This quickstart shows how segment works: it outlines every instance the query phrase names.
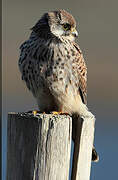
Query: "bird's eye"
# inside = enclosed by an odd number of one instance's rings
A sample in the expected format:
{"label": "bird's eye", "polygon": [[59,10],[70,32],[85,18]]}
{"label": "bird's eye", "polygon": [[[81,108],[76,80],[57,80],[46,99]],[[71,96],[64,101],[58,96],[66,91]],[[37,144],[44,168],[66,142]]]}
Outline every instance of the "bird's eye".
{"label": "bird's eye", "polygon": [[64,31],[65,30],[67,31],[71,29],[71,25],[67,23],[63,24]]}

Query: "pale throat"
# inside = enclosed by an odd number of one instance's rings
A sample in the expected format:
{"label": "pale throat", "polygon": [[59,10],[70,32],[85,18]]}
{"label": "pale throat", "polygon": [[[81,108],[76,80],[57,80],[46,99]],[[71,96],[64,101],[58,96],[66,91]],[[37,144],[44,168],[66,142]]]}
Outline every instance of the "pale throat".
{"label": "pale throat", "polygon": [[51,28],[51,32],[57,37],[61,39],[62,38],[64,38],[66,40],[75,41],[75,38],[71,33],[67,35],[66,34],[62,27],[60,26],[56,27],[58,26],[54,27],[56,26],[52,26]]}

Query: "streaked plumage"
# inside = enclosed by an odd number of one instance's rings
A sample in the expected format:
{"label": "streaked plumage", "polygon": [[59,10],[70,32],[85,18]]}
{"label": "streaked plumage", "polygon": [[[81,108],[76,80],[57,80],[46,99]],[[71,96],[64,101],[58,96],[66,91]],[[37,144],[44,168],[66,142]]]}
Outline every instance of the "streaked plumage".
{"label": "streaked plumage", "polygon": [[19,67],[22,75],[22,79],[25,81],[28,88],[33,94],[37,101],[40,110],[45,112],[56,111],[60,111],[67,112],[72,115],[76,113],[81,117],[87,116],[91,115],[86,106],[87,100],[87,70],[85,62],[81,51],[78,44],[75,43],[75,38],[77,35],[75,18],[64,10],[58,10],[60,11],[55,11],[44,14],[40,20],[36,24],[32,29],[32,32],[28,40],[21,45],[20,50],[21,50],[19,62]]}

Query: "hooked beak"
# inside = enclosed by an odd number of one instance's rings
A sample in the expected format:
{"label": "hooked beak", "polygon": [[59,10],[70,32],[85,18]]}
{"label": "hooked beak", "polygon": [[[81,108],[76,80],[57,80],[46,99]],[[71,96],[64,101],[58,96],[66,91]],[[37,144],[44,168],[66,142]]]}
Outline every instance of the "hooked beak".
{"label": "hooked beak", "polygon": [[74,27],[72,30],[71,28],[71,32],[74,37],[77,37],[78,35],[78,33],[76,29]]}

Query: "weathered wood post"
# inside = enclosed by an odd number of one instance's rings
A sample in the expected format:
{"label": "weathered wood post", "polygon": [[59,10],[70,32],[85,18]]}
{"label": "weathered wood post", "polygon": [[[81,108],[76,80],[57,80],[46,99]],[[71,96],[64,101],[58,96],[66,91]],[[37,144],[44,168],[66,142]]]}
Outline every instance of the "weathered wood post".
{"label": "weathered wood post", "polygon": [[[40,114],[36,117],[32,116],[27,113],[20,114],[12,113],[8,113],[8,133],[7,166],[7,180],[69,180],[70,153],[71,149],[72,124],[72,119],[70,116],[62,115]],[[79,145],[79,157],[77,160],[77,167],[72,175],[71,180],[89,180],[90,176],[91,160],[92,149],[94,133],[94,121],[83,121],[82,126]]]}
{"label": "weathered wood post", "polygon": [[9,114],[8,117],[8,142],[7,165],[7,180],[68,180],[69,174],[70,157],[71,143],[71,129],[72,124],[71,121],[71,117],[63,115],[60,116],[56,115],[51,115],[41,114],[37,117],[31,117],[27,115]]}
{"label": "weathered wood post", "polygon": [[[93,119],[89,118],[91,119],[85,119],[81,121],[80,130],[80,132],[78,132],[78,136],[80,137],[79,141],[77,140],[76,139],[75,146],[73,161],[73,169],[72,173],[71,180],[89,180],[90,178],[91,163],[92,151],[94,136],[94,125],[95,121],[94,117]],[[79,150],[79,156],[78,153],[78,148]]]}

